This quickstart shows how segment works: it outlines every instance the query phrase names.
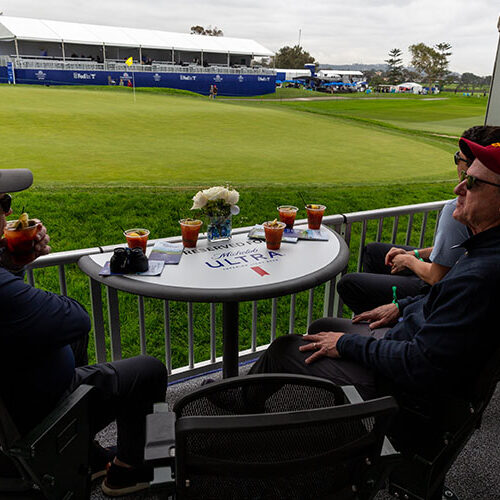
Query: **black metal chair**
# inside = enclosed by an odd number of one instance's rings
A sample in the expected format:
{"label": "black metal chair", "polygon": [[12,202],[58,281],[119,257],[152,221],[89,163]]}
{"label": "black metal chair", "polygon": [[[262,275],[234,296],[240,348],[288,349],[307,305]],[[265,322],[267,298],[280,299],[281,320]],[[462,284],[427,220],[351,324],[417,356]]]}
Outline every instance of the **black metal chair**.
{"label": "black metal chair", "polygon": [[464,398],[446,396],[431,399],[416,398],[412,395],[404,394],[395,396],[401,408],[389,432],[391,442],[402,455],[402,459],[390,474],[389,492],[407,500],[426,500],[457,499],[456,495],[444,485],[446,475],[457,457],[475,431],[480,427],[483,414],[490,401],[500,377],[500,351],[499,349],[470,388],[464,388]]}
{"label": "black metal chair", "polygon": [[288,500],[372,498],[382,486],[387,472],[397,456],[391,453],[381,457],[385,434],[397,407],[392,396],[349,404],[348,396],[355,388],[343,388],[323,379],[295,375],[276,374],[238,377],[206,385],[179,400],[170,413],[164,404],[155,406],[155,413],[147,417],[146,460],[155,466],[155,479],[151,485],[165,488],[179,499],[239,499],[284,499]]}
{"label": "black metal chair", "polygon": [[0,470],[0,498],[43,498],[49,500],[87,500],[90,496],[89,453],[91,438],[89,423],[89,400],[94,387],[82,385],[65,399],[39,424],[22,437],[0,397],[0,450],[2,454],[3,470]]}

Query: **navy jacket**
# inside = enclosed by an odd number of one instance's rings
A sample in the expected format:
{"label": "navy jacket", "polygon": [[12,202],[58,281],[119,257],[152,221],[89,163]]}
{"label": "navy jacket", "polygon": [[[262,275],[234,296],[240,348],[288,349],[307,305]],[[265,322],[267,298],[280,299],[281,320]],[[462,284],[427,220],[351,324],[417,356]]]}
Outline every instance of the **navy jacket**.
{"label": "navy jacket", "polygon": [[427,296],[404,299],[398,302],[404,318],[387,332],[383,340],[351,334],[342,336],[337,345],[341,357],[354,360],[372,369],[375,373],[401,388],[419,393],[439,392],[460,393],[471,384],[475,374],[479,373],[484,364],[500,345],[500,331],[498,317],[500,306],[500,225],[473,236],[463,243],[466,252],[444,278],[433,286]]}
{"label": "navy jacket", "polygon": [[88,313],[76,300],[38,289],[33,287],[1,267],[0,269],[0,394],[19,428],[24,431],[34,422],[38,421],[54,407],[71,382],[75,368],[73,354],[68,344],[83,335],[87,334],[90,328]]}

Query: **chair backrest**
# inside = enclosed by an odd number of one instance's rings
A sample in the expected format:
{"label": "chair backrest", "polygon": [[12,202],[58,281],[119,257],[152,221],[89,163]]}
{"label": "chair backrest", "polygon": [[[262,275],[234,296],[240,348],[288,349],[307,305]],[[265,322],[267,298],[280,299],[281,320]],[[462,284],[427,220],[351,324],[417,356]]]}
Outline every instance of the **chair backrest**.
{"label": "chair backrest", "polygon": [[385,432],[397,407],[393,399],[388,397],[350,405],[339,387],[323,379],[290,375],[255,375],[232,379],[206,386],[180,400],[173,409],[177,416],[176,433],[176,473],[178,498],[201,499],[278,499],[297,500],[329,498],[370,498],[376,491],[374,478],[370,476],[378,464]]}
{"label": "chair backrest", "polygon": [[39,424],[25,435],[21,437],[5,406],[1,406],[0,429],[0,443],[4,454],[10,458],[20,472],[19,488],[10,480],[3,481],[0,476],[0,498],[4,498],[2,491],[24,490],[35,485],[42,497],[51,500],[69,499],[76,500],[86,500],[90,497],[89,467],[89,448],[91,440],[90,425],[90,409],[89,400],[93,386],[82,385],[65,399]]}

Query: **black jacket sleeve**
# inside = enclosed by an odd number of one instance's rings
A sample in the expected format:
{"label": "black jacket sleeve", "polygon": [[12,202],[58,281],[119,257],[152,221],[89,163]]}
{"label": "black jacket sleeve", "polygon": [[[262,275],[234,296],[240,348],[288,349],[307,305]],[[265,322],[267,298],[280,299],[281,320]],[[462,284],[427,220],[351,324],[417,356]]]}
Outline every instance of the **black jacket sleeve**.
{"label": "black jacket sleeve", "polygon": [[66,345],[89,332],[90,328],[90,321],[87,312],[76,300],[32,287],[20,278],[3,269],[0,269],[0,312],[1,316],[0,343],[2,347],[22,347],[27,344],[32,348],[37,346],[44,347],[57,347]]}

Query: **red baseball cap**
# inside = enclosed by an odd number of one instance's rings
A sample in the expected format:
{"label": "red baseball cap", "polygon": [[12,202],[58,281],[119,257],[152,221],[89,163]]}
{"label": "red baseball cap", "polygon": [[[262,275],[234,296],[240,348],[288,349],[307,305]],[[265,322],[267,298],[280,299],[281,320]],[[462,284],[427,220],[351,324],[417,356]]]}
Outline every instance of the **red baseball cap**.
{"label": "red baseball cap", "polygon": [[483,146],[462,137],[459,142],[459,146],[463,153],[469,158],[477,159],[493,172],[500,174],[500,142],[493,143],[487,146]]}

